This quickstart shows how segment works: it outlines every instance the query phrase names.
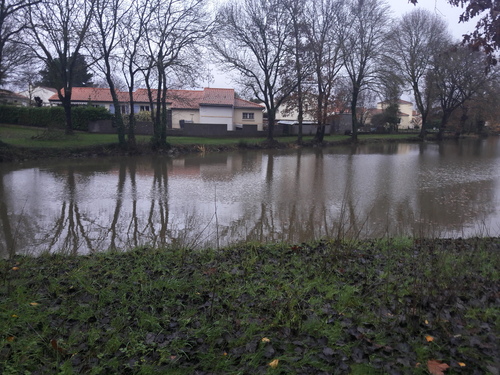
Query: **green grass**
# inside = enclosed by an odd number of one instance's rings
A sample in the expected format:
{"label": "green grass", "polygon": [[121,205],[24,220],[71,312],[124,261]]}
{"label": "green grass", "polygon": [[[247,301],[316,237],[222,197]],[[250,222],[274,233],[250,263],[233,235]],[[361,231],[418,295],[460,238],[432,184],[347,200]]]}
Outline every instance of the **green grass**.
{"label": "green grass", "polygon": [[[197,372],[228,374],[316,374],[322,372],[336,374],[383,374],[393,372],[427,374],[426,361],[434,359],[450,364],[447,374],[486,373],[500,363],[498,339],[500,332],[498,296],[500,291],[499,239],[442,240],[422,240],[406,238],[356,242],[320,241],[299,245],[271,244],[253,244],[234,246],[219,250],[159,249],[140,248],[124,253],[103,253],[86,256],[45,255],[38,258],[22,257],[0,261],[0,374],[32,373],[120,373],[143,374],[154,373],[191,374]],[[277,359],[279,365],[274,369],[268,364]],[[427,342],[425,336],[432,336],[435,341]]]}
{"label": "green grass", "polygon": [[[94,134],[82,132],[77,132],[72,136],[66,136],[63,130],[53,130],[49,132],[45,129],[12,125],[0,125],[0,140],[7,144],[15,146],[31,148],[64,149],[73,149],[104,145],[117,144],[117,135],[107,134]],[[177,145],[228,146],[242,144],[253,144],[265,141],[265,138],[216,138],[194,137],[175,137],[173,136],[166,139],[173,146]],[[367,135],[360,135],[359,139],[406,139],[416,136],[406,134],[384,135],[378,135],[371,134]],[[343,135],[331,135],[324,138],[325,142],[335,142],[348,140],[351,137]],[[297,139],[295,136],[276,137],[280,143],[295,143]],[[137,135],[136,138],[138,143],[146,143],[150,141],[150,136]],[[304,142],[309,142],[313,140],[313,136],[303,136]]]}

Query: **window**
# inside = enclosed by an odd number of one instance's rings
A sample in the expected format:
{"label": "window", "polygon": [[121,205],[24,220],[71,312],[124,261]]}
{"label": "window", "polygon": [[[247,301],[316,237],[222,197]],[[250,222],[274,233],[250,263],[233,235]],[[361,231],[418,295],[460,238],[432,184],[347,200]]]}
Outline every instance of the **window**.
{"label": "window", "polygon": [[150,111],[150,107],[149,106],[141,105],[140,107],[140,111],[145,111],[149,112]]}
{"label": "window", "polygon": [[245,113],[244,111],[243,116],[243,120],[253,120],[254,118],[254,113]]}

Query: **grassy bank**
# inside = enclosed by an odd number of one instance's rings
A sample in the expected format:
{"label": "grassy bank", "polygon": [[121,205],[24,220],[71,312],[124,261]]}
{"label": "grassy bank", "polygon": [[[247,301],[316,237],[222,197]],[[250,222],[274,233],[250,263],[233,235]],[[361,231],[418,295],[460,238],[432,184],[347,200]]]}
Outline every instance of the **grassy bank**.
{"label": "grassy bank", "polygon": [[[71,136],[67,136],[60,130],[49,131],[42,128],[26,127],[14,125],[0,125],[0,157],[0,161],[4,161],[30,159],[42,157],[60,157],[103,156],[124,152],[118,147],[116,135],[78,132]],[[170,153],[205,152],[231,150],[242,148],[265,148],[269,147],[264,138],[217,138],[195,137],[168,137],[167,141],[171,147]],[[360,135],[360,142],[412,140],[418,140],[417,135],[404,133],[388,135]],[[152,153],[149,144],[151,136],[137,136],[137,147],[134,153]],[[324,142],[325,146],[350,142],[350,137],[342,135],[325,136]],[[273,145],[273,147],[296,147],[297,136],[289,136],[287,137],[277,137],[278,144]],[[303,141],[305,146],[312,145],[313,136],[304,136]]]}
{"label": "grassy bank", "polygon": [[190,251],[185,249],[138,249],[125,253],[108,253],[77,257],[48,255],[38,258],[22,257],[1,261],[0,307],[0,374],[37,373],[146,374],[157,373],[180,374],[295,374],[400,374],[435,374],[448,366],[446,374],[495,374],[500,365],[500,239],[436,240],[385,240],[338,243],[323,241],[293,246],[248,244],[219,250]]}

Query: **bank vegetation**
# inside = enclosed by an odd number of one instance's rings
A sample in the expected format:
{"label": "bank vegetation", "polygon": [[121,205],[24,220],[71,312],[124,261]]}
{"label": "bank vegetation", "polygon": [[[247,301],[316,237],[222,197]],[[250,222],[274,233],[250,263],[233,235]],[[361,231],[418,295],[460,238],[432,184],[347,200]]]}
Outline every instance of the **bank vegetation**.
{"label": "bank vegetation", "polygon": [[18,256],[0,262],[0,373],[5,374],[34,373],[145,374],[158,373],[181,374],[234,374],[238,373],[277,374],[443,374],[496,374],[500,364],[500,239],[494,238],[425,240],[414,237],[359,241],[327,240],[298,244],[249,244],[197,251],[184,248],[153,249],[146,246],[123,252],[107,252],[78,256],[47,254],[38,257]]}

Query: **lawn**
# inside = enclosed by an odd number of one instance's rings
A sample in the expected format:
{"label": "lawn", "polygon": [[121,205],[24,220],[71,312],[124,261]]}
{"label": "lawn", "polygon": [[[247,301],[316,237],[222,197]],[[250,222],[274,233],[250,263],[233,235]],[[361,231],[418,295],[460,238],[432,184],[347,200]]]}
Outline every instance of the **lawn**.
{"label": "lawn", "polygon": [[[0,140],[8,144],[15,146],[33,148],[57,148],[61,149],[76,148],[82,148],[94,146],[116,144],[118,140],[116,135],[106,134],[94,134],[82,132],[77,132],[72,136],[66,136],[63,131],[59,130],[47,131],[46,129],[13,125],[0,125]],[[213,138],[191,137],[172,137],[167,137],[167,141],[172,145],[193,145],[222,146],[258,143],[263,142],[266,138]],[[406,139],[417,136],[413,134],[400,134],[388,135],[364,134],[359,136],[360,140],[367,139]],[[344,141],[349,139],[349,136],[341,135],[331,135],[324,138],[326,142]],[[295,143],[297,138],[293,136],[275,138],[282,143]],[[138,143],[148,143],[151,137],[138,135],[136,138]],[[304,136],[304,142],[312,141],[313,136]]]}
{"label": "lawn", "polygon": [[44,255],[38,258],[20,256],[0,261],[0,374],[112,374],[390,374],[442,374],[445,368],[447,374],[495,374],[500,365],[500,240],[491,238],[462,240],[427,240],[400,238],[365,241],[320,241],[296,245],[274,244],[249,244],[198,251],[182,248],[154,249],[144,247],[121,253],[101,253],[85,256]]}

